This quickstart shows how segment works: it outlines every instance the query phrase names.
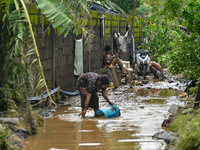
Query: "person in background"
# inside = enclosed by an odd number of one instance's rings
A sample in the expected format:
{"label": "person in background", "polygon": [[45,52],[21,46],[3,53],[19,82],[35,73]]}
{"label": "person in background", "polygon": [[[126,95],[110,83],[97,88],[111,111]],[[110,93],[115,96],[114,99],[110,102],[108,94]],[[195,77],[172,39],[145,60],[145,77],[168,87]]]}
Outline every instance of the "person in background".
{"label": "person in background", "polygon": [[164,78],[163,69],[161,65],[154,61],[150,61],[149,66],[149,67],[151,71],[155,76],[155,77],[161,79],[159,80],[164,80]]}
{"label": "person in background", "polygon": [[118,56],[119,56],[118,52],[116,55],[112,56],[111,53],[111,46],[110,45],[106,45],[105,48],[105,53],[104,58],[105,58],[104,62],[104,66],[107,66],[108,64],[112,64],[112,66],[116,66],[117,63],[118,65],[120,68],[120,69],[123,73],[127,73],[129,71],[125,68],[124,68],[122,63]]}
{"label": "person in background", "polygon": [[107,87],[110,83],[109,77],[106,75],[100,75],[93,72],[89,72],[82,75],[81,74],[77,80],[77,83],[78,89],[80,93],[81,99],[81,103],[82,111],[79,115],[79,116],[82,115],[82,117],[85,117],[86,112],[89,106],[90,107],[94,109],[94,114],[99,108],[99,99],[97,93],[97,89],[100,88],[103,96],[106,101],[111,105],[115,104],[113,103],[109,100],[109,99],[107,95],[106,90]]}

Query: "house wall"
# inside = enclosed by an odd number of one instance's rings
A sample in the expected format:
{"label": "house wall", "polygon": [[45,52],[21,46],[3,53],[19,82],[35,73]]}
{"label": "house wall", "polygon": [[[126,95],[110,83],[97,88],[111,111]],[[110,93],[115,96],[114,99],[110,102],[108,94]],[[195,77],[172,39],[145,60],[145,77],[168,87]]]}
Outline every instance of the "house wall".
{"label": "house wall", "polygon": [[[73,74],[74,63],[75,45],[75,40],[83,38],[83,60],[84,72],[94,72],[102,67],[102,62],[101,58],[103,58],[105,45],[110,44],[113,48],[113,32],[114,30],[118,31],[121,35],[125,35],[126,31],[126,26],[131,24],[131,17],[125,18],[119,16],[107,14],[98,14],[95,12],[93,12],[93,16],[94,21],[93,26],[89,33],[89,34],[83,33],[79,35],[75,35],[71,32],[65,37],[62,35],[59,36],[55,31],[55,30],[48,26],[44,27],[41,24],[37,25],[37,43],[40,55],[41,60],[43,67],[45,76],[50,88],[54,88],[59,86],[62,89],[66,91],[76,91],[77,89],[76,85],[76,81],[78,77]],[[139,25],[134,23],[133,33],[134,33],[135,42],[136,48],[140,44],[141,34],[139,31]],[[130,60],[130,51],[126,51],[125,53],[121,53],[120,56],[123,60]],[[50,34],[47,34],[43,29],[51,28]],[[104,21],[104,27],[101,25]],[[106,17],[102,20],[103,15]]]}
{"label": "house wall", "polygon": [[[30,18],[32,23],[36,28],[37,44],[45,76],[49,87],[54,88],[60,86],[62,90],[69,91],[73,91],[77,90],[76,84],[76,80],[78,77],[73,74],[74,63],[75,45],[75,39],[83,39],[83,59],[84,72],[94,72],[97,70],[102,68],[102,62],[101,58],[103,58],[105,45],[111,45],[113,48],[113,32],[114,30],[118,32],[122,35],[125,35],[127,25],[131,25],[132,21],[131,16],[124,17],[122,16],[99,13],[92,11],[91,14],[93,18],[92,28],[89,32],[89,34],[81,33],[83,34],[76,35],[71,32],[70,31],[66,38],[62,35],[58,35],[56,31],[52,28],[50,24],[44,16],[35,8],[32,13],[30,10]],[[135,18],[133,26],[133,33],[135,41],[135,45],[136,49],[140,45],[142,41],[142,37],[141,28],[142,21]],[[125,53],[121,53],[120,56],[123,60],[130,60],[130,51],[126,51]],[[0,77],[0,81],[2,82],[4,77],[3,74],[5,73],[1,70]],[[0,63],[2,68],[3,63],[3,59],[0,59],[2,63]]]}

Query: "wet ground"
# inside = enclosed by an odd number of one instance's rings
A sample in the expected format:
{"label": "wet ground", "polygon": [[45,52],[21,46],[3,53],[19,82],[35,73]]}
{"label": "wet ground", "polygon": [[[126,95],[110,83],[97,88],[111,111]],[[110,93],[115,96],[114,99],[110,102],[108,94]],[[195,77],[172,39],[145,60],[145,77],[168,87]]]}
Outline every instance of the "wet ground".
{"label": "wet ground", "polygon": [[[119,108],[121,113],[120,117],[108,119],[102,118],[94,118],[94,113],[92,109],[88,110],[84,119],[78,116],[81,111],[80,102],[80,96],[71,97],[68,101],[72,106],[64,106],[57,108],[55,112],[52,112],[52,117],[45,120],[47,125],[39,130],[39,134],[32,136],[24,140],[24,146],[23,150],[95,150],[123,150],[165,150],[166,144],[163,140],[153,139],[152,137],[156,132],[164,130],[161,125],[164,120],[169,114],[168,110],[173,103],[183,107],[186,103],[187,98],[179,98],[178,95],[185,89],[185,85],[176,80],[166,79],[162,81],[151,80],[146,84],[141,83],[136,81],[134,84],[122,86],[115,90],[113,89],[108,89],[107,92],[111,101],[115,103]],[[99,93],[100,101],[100,109],[105,107],[108,105]]]}

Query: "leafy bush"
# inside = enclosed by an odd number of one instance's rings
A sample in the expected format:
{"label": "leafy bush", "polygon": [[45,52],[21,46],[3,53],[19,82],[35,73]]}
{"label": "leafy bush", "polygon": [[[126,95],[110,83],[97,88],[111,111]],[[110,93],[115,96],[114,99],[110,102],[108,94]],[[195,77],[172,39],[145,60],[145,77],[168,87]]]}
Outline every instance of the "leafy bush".
{"label": "leafy bush", "polygon": [[174,46],[174,44],[173,43],[176,37],[179,37],[180,30],[177,28],[176,23],[172,22],[171,23],[167,25],[164,20],[160,20],[157,15],[158,14],[154,13],[147,19],[149,19],[149,23],[145,27],[143,30],[144,39],[145,39],[140,47],[141,48],[149,50],[152,52],[151,55],[151,59],[160,63],[163,64],[165,60],[164,61],[163,56],[165,56],[166,53],[171,52]]}
{"label": "leafy bush", "polygon": [[0,94],[0,110],[2,111],[7,110],[13,108],[15,108],[20,105],[22,100],[21,98],[21,94],[17,91],[14,89],[9,88],[8,85],[6,85],[1,89]]}
{"label": "leafy bush", "polygon": [[166,57],[169,62],[169,69],[172,73],[176,74],[177,73],[183,73],[184,77],[191,80],[194,79],[198,79],[196,80],[200,81],[200,75],[199,77],[200,68],[199,63],[200,65],[200,35],[192,34],[190,36],[184,35],[178,40],[177,39],[176,47],[169,53],[168,54],[168,58]]}

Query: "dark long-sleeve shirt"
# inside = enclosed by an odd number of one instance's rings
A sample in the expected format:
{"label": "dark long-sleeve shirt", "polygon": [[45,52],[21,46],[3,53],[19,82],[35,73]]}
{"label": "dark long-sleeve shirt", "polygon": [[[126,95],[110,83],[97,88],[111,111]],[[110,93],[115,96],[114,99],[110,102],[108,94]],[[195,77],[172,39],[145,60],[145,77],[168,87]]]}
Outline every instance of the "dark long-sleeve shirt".
{"label": "dark long-sleeve shirt", "polygon": [[85,87],[87,92],[91,94],[94,94],[92,93],[97,92],[97,82],[99,79],[99,75],[95,73],[91,72],[87,72],[89,73],[86,73],[82,75],[77,79],[78,87]]}

